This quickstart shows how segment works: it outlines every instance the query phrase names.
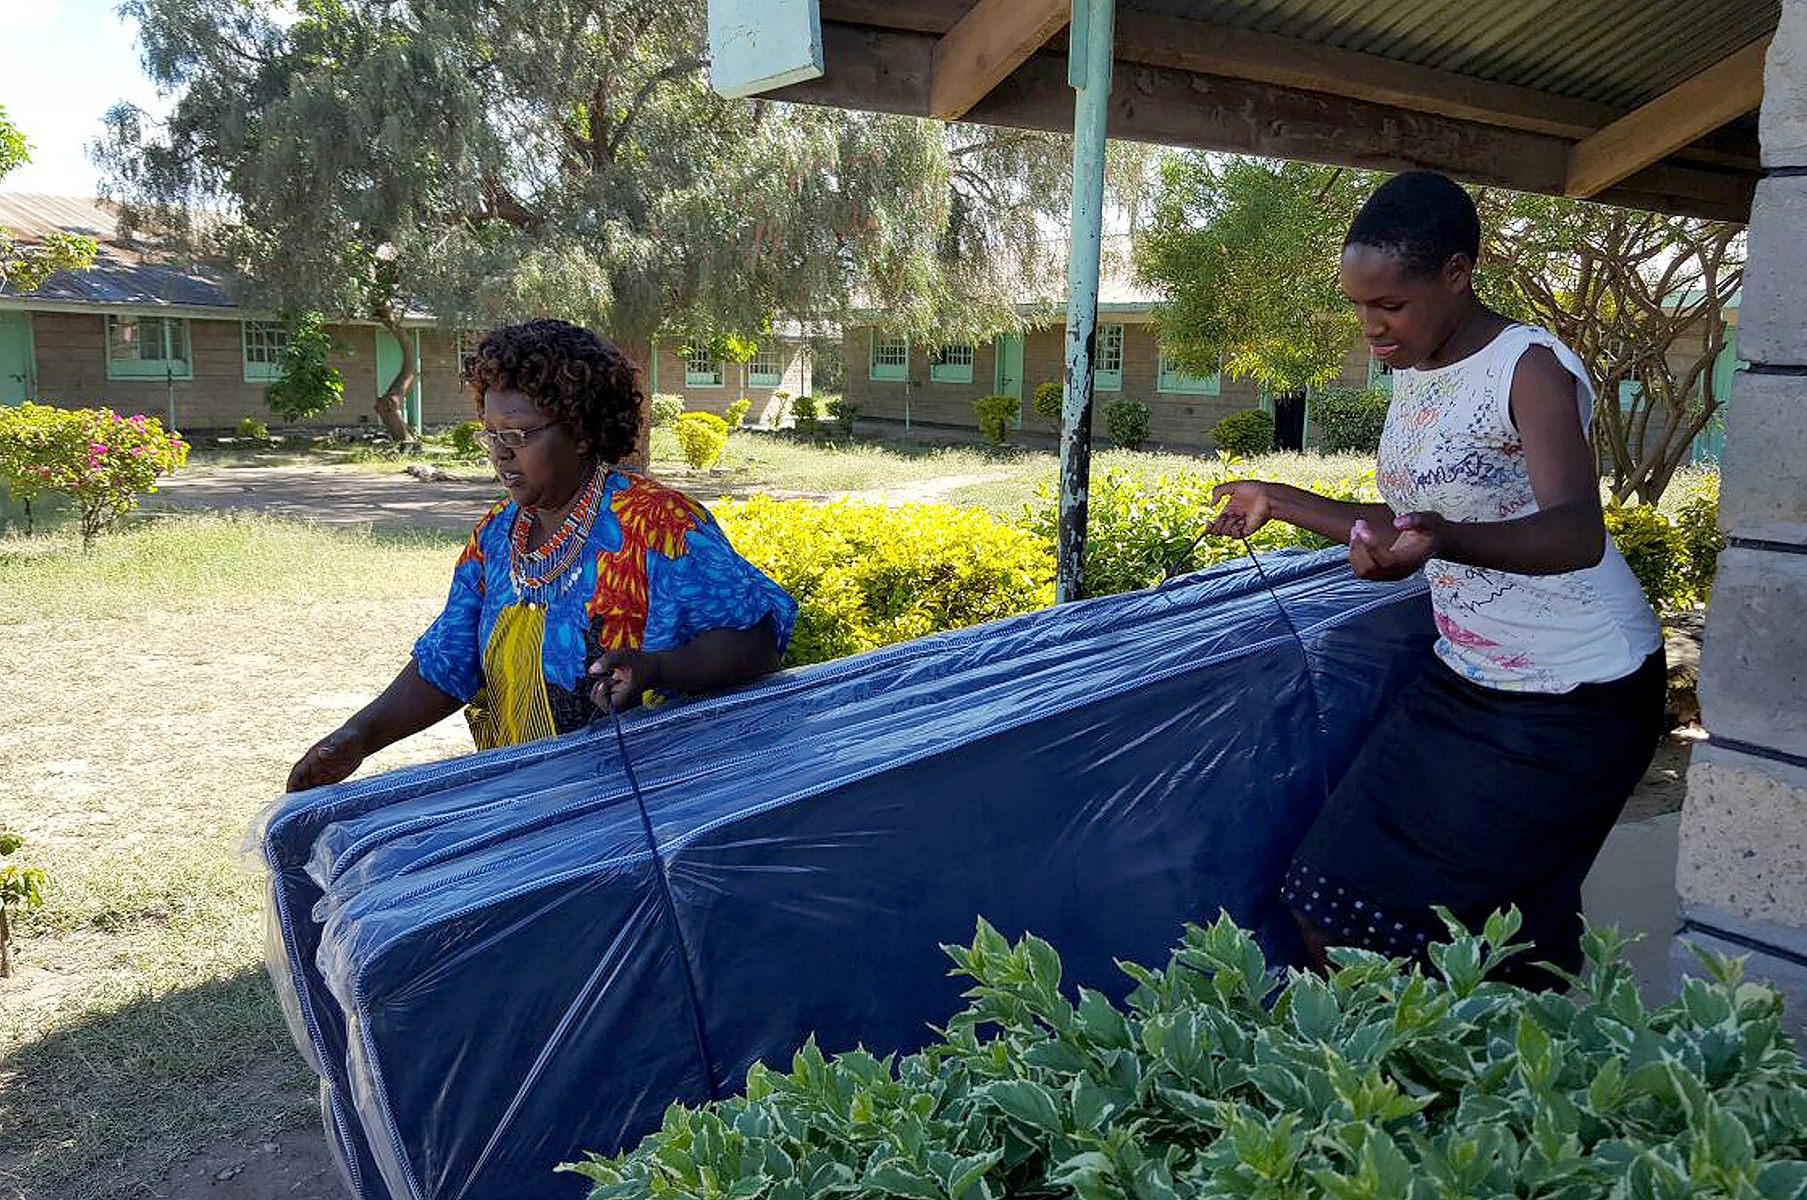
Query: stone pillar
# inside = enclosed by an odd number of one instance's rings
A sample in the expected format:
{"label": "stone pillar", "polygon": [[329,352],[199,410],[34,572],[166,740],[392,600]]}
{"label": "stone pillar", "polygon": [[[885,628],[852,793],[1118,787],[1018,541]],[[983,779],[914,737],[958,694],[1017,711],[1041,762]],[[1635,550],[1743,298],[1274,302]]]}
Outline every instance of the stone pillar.
{"label": "stone pillar", "polygon": [[[1677,878],[1685,939],[1726,954],[1749,954],[1751,974],[1773,979],[1790,994],[1792,1024],[1807,1021],[1807,0],[1784,0],[1780,26],[1767,57],[1760,125],[1765,177],[1758,186],[1749,231],[1749,256],[1740,315],[1739,350],[1751,367],[1737,376],[1731,397],[1721,490],[1720,522],[1728,537],[1707,618],[1699,691],[1709,741],[1696,750],[1689,776]],[[1697,971],[1699,963],[1678,943],[1671,958],[1678,971]]]}

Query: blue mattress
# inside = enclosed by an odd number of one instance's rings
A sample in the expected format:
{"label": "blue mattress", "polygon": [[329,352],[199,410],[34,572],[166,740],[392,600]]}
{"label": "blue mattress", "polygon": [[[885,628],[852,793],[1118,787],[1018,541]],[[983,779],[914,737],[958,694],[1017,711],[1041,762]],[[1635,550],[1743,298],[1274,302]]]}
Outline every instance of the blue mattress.
{"label": "blue mattress", "polygon": [[1229,912],[1282,961],[1298,950],[1276,888],[1290,853],[1386,701],[1422,666],[1432,636],[1423,582],[1360,582],[1338,551],[1265,557],[1266,582],[1244,561],[1145,591],[1051,609],[774,677],[736,693],[631,715],[622,724],[638,799],[611,727],[285,797],[253,830],[270,875],[270,969],[298,1044],[320,1076],[328,1132],[360,1200],[582,1195],[582,1185],[549,1174],[556,1162],[634,1144],[672,1103],[735,1092],[753,1061],[783,1061],[812,1032],[827,1049],[912,1050],[961,1005],[939,945],[967,941],[980,914],[1009,935],[1032,929],[1061,950],[1071,981],[1122,994],[1114,960],[1160,958],[1183,923]]}

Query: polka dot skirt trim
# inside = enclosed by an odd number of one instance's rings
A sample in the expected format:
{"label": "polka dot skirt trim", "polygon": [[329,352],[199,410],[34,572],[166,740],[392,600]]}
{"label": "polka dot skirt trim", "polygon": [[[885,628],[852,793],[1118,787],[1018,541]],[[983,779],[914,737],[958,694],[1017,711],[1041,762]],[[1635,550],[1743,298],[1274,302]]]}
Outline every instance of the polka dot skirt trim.
{"label": "polka dot skirt trim", "polygon": [[1280,888],[1283,901],[1329,935],[1331,943],[1374,951],[1391,957],[1424,958],[1426,947],[1441,930],[1441,925],[1431,925],[1432,913],[1419,918],[1378,905],[1307,862],[1294,861]]}

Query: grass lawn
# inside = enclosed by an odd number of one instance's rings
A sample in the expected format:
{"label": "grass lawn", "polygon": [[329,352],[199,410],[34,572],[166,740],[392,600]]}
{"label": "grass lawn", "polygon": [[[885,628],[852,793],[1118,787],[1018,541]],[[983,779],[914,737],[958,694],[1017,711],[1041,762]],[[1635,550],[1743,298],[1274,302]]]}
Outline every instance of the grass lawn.
{"label": "grass lawn", "polygon": [[[405,660],[411,640],[439,606],[458,541],[444,536],[371,537],[277,522],[198,517],[147,522],[83,555],[69,536],[0,539],[0,625],[12,651],[0,700],[0,819],[27,835],[31,857],[54,877],[46,909],[23,925],[17,977],[0,983],[0,1196],[68,1200],[148,1194],[174,1164],[211,1140],[317,1119],[308,1072],[291,1044],[262,966],[261,886],[237,861],[247,822],[278,793],[291,760],[375,693]],[[462,730],[451,722],[377,757],[377,768],[450,755],[469,747]]]}

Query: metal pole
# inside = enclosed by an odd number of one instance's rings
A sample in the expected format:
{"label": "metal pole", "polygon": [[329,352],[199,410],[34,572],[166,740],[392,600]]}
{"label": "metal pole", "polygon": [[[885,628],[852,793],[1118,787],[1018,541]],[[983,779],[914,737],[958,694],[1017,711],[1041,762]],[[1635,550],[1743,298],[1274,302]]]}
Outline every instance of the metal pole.
{"label": "metal pole", "polygon": [[1061,440],[1056,601],[1063,604],[1083,595],[1083,583],[1093,397],[1093,371],[1102,232],[1103,184],[1108,104],[1112,81],[1114,0],[1073,0],[1069,54],[1069,81],[1076,91],[1073,149],[1070,249]]}

